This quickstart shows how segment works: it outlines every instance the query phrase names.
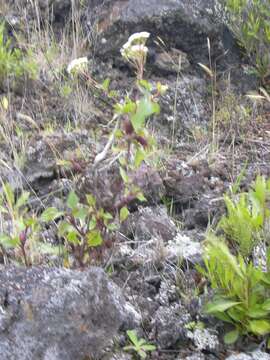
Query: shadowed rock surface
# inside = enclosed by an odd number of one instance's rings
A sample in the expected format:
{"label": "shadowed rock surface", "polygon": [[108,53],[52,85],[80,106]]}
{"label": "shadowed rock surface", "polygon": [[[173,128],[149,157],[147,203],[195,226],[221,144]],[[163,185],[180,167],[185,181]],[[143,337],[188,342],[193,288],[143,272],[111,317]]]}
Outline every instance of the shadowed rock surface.
{"label": "shadowed rock surface", "polygon": [[0,323],[0,358],[8,360],[64,360],[83,359],[87,357],[98,359],[105,348],[113,339],[119,329],[133,327],[138,319],[138,315],[124,299],[119,288],[109,280],[104,271],[99,268],[90,268],[84,272],[61,269],[35,268],[27,269],[13,268],[1,269],[0,282],[0,302],[1,306]]}

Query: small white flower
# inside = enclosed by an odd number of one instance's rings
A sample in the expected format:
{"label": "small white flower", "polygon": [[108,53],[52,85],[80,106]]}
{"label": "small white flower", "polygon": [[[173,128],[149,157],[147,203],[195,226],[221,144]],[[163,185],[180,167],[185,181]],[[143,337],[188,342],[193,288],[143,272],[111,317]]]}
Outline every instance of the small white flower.
{"label": "small white flower", "polygon": [[71,61],[67,67],[67,72],[70,74],[81,71],[87,68],[88,61],[87,57],[80,57],[82,58],[78,58]]}
{"label": "small white flower", "polygon": [[130,50],[130,54],[132,55],[141,54],[147,54],[148,50],[149,49],[145,46],[140,44],[139,45],[135,45],[131,46]]}
{"label": "small white flower", "polygon": [[144,53],[146,54],[148,50],[145,46],[145,44],[150,35],[150,33],[146,32],[142,32],[138,33],[135,33],[129,37],[128,41],[123,45],[120,51],[122,56],[126,58],[130,58],[131,56],[129,55],[136,53]]}
{"label": "small white flower", "polygon": [[148,38],[149,38],[150,34],[151,33],[145,32],[141,32],[139,33],[135,33],[129,37],[128,42],[130,43],[137,42],[141,42],[141,41],[145,43]]}

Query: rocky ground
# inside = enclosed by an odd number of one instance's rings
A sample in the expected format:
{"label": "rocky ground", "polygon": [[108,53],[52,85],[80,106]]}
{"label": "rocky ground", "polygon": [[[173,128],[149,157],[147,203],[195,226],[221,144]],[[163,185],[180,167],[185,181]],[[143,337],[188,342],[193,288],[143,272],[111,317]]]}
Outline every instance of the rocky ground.
{"label": "rocky ground", "polygon": [[[38,78],[10,87],[3,83],[0,95],[8,97],[9,107],[2,124],[9,134],[8,140],[1,137],[0,168],[1,182],[9,182],[15,192],[31,191],[29,206],[37,212],[48,206],[64,207],[66,197],[70,189],[75,189],[80,197],[92,192],[94,182],[105,207],[116,199],[115,188],[119,175],[114,166],[93,169],[93,161],[105,146],[111,128],[112,108],[110,101],[82,83],[70,90],[66,81],[65,67],[75,57],[88,56],[91,77],[99,82],[111,78],[111,89],[124,91],[135,81],[131,69],[122,61],[119,50],[131,34],[137,31],[151,32],[146,78],[168,84],[168,90],[161,100],[161,113],[153,117],[148,125],[157,140],[155,166],[143,165],[136,180],[148,200],[142,204],[133,204],[129,218],[121,225],[111,247],[93,265],[83,269],[64,266],[58,256],[40,257],[30,268],[16,266],[1,256],[0,291],[0,358],[10,360],[52,360],[75,359],[130,360],[134,355],[123,350],[128,341],[125,331],[132,329],[157,347],[147,358],[165,360],[177,359],[198,360],[216,359],[243,360],[270,359],[266,349],[253,338],[243,339],[231,347],[223,345],[224,324],[204,314],[205,285],[194,267],[202,262],[202,250],[207,228],[216,223],[225,210],[223,197],[244,167],[245,173],[240,185],[244,190],[258,173],[270,176],[270,148],[269,105],[253,102],[244,95],[258,88],[257,80],[246,72],[248,63],[228,29],[217,1],[199,0],[83,0],[80,5],[68,0],[37,1],[7,0],[0,7],[1,18],[7,21],[14,46],[18,40],[21,47],[32,45],[33,54],[39,66]],[[208,75],[197,63],[209,65],[208,37],[211,45],[211,57],[216,80],[214,92]],[[45,243],[57,243],[55,224],[43,228],[39,235]],[[215,147],[212,139],[213,100],[216,118]]]}

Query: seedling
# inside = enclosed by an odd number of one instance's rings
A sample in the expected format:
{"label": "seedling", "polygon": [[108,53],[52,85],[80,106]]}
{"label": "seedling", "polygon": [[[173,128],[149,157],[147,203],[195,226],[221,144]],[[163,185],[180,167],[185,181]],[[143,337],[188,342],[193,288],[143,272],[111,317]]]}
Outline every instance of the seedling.
{"label": "seedling", "polygon": [[146,359],[148,351],[149,352],[151,352],[156,350],[156,346],[148,343],[145,339],[141,338],[139,339],[135,330],[127,330],[127,335],[131,343],[131,345],[125,346],[124,349],[126,351],[131,351],[135,353],[142,359]]}

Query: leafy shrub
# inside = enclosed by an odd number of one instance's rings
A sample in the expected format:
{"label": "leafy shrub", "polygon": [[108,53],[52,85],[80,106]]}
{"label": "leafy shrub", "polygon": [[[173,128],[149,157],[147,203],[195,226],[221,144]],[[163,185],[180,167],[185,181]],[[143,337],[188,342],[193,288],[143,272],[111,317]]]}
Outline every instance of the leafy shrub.
{"label": "leafy shrub", "polygon": [[214,291],[214,296],[212,300],[208,302],[205,309],[207,313],[213,315],[219,319],[232,325],[233,329],[225,335],[224,340],[227,343],[232,343],[236,341],[240,335],[253,334],[257,336],[270,335],[270,271],[263,272],[261,268],[255,267],[251,261],[246,261],[241,254],[237,256],[232,255],[227,246],[221,239],[213,236],[209,236],[204,254],[204,261],[205,269],[199,268],[200,272],[210,281],[211,286]]}
{"label": "leafy shrub", "polygon": [[2,82],[6,79],[10,77],[14,77],[16,79],[23,77],[25,75],[33,79],[36,75],[37,70],[36,65],[32,59],[31,61],[31,53],[24,54],[19,48],[13,48],[11,43],[11,39],[6,36],[5,31],[5,24],[1,22],[0,27],[0,79]]}
{"label": "leafy shrub", "polygon": [[[252,334],[256,336],[270,336],[270,303],[269,299],[270,293],[270,248],[267,237],[270,213],[269,207],[270,193],[270,180],[266,180],[263,176],[258,176],[249,191],[239,195],[233,194],[233,200],[227,194],[224,199],[227,209],[227,214],[223,216],[217,228],[224,231],[225,238],[209,233],[207,237],[203,258],[205,267],[198,266],[200,273],[208,279],[213,290],[213,297],[206,306],[206,312],[231,325],[233,329],[224,336],[225,343],[234,343],[240,335]],[[262,267],[254,264],[258,263],[253,251],[259,243],[264,243],[266,247],[265,261],[267,266]],[[228,244],[233,247],[233,254],[229,248]]]}
{"label": "leafy shrub", "polygon": [[46,209],[41,216],[41,219],[46,222],[55,220],[61,217],[62,218],[58,225],[58,235],[65,240],[65,244],[68,256],[69,254],[73,255],[78,265],[82,267],[91,260],[91,256],[94,248],[101,246],[105,240],[109,241],[111,232],[117,228],[116,221],[113,215],[102,208],[97,208],[96,199],[91,195],[87,195],[87,204],[82,204],[74,191],[70,191],[67,201],[68,211],[59,211],[55,208],[51,207]]}
{"label": "leafy shrub", "polygon": [[270,73],[270,56],[269,52],[270,40],[270,25],[269,21],[270,15],[270,4],[268,0],[224,0],[228,13],[229,25],[241,45],[245,50],[251,60],[254,67],[254,71],[261,80],[263,84],[265,84]]}
{"label": "leafy shrub", "polygon": [[236,244],[240,252],[243,256],[247,256],[251,255],[253,249],[258,244],[260,240],[265,239],[265,235],[264,230],[269,220],[270,212],[267,202],[270,198],[270,180],[266,181],[265,177],[258,176],[250,191],[236,196],[232,199],[227,195],[225,195],[224,199],[227,209],[227,214],[223,216],[219,223],[218,227],[222,229],[233,246]]}
{"label": "leafy shrub", "polygon": [[39,227],[39,223],[37,218],[34,214],[30,214],[27,207],[29,196],[29,192],[23,191],[20,196],[16,198],[15,194],[10,185],[7,183],[2,185],[2,192],[0,195],[0,216],[2,220],[1,224],[0,239],[0,246],[4,256],[9,249],[18,249],[25,265],[28,266],[31,262],[31,257],[35,252],[35,248],[37,244],[36,237]]}

